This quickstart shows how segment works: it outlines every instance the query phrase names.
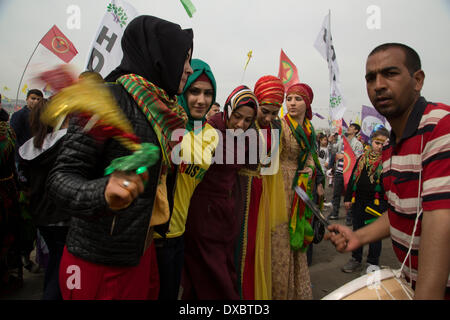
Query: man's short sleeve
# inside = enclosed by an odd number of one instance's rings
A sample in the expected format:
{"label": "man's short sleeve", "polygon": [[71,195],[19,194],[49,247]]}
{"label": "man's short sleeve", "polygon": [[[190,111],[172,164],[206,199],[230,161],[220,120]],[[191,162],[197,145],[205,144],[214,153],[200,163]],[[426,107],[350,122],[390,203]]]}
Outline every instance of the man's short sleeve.
{"label": "man's short sleeve", "polygon": [[438,122],[431,133],[423,150],[423,174],[422,178],[423,182],[423,188],[422,192],[423,202],[423,211],[430,211],[440,209],[450,209],[450,113]]}

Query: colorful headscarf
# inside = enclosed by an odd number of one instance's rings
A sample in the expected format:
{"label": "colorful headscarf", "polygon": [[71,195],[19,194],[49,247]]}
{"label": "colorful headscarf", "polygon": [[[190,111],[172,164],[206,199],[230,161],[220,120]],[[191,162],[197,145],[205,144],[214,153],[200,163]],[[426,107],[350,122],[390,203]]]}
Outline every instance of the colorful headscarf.
{"label": "colorful headscarf", "polygon": [[289,87],[286,92],[286,97],[291,94],[296,94],[301,96],[305,102],[307,109],[306,107],[306,112],[305,116],[310,120],[312,119],[312,111],[311,106],[313,99],[314,95],[312,89],[306,84],[302,83],[298,83]]}
{"label": "colorful headscarf", "polygon": [[[194,130],[194,121],[201,121],[203,126],[206,121],[206,115],[209,110],[216,99],[216,94],[217,90],[216,83],[214,76],[209,65],[205,62],[199,59],[192,59],[191,66],[193,70],[193,74],[189,76],[185,86],[181,95],[178,96],[179,104],[183,107],[186,112],[188,116],[188,122],[185,128],[189,131]],[[214,91],[213,96],[212,102],[207,111],[202,119],[195,119],[191,116],[186,97],[186,93],[192,84],[198,80],[203,80],[205,76],[209,79],[212,85]]]}
{"label": "colorful headscarf", "polygon": [[253,92],[245,85],[241,85],[234,89],[227,99],[224,108],[223,115],[223,119],[225,122],[230,119],[232,112],[240,107],[244,106],[248,106],[252,108],[257,111],[258,106],[258,102],[257,98]]}
{"label": "colorful headscarf", "polygon": [[269,75],[261,77],[255,84],[254,92],[257,98],[260,105],[269,104],[281,107],[284,99],[284,94],[285,90],[283,82],[277,77]]}

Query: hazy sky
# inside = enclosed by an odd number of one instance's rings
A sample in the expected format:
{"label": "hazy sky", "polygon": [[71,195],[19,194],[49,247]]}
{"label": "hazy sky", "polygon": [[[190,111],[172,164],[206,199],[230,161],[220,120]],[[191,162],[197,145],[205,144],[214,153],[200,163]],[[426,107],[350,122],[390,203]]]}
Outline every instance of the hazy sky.
{"label": "hazy sky", "polygon": [[[240,84],[248,51],[253,50],[253,56],[247,68],[243,83],[252,88],[259,77],[269,74],[278,75],[280,49],[285,52],[298,68],[300,81],[310,84],[314,92],[313,111],[328,115],[329,84],[327,64],[313,46],[325,16],[331,9],[331,29],[340,72],[342,92],[347,103],[347,111],[344,116],[345,120],[355,119],[363,104],[371,105],[366,92],[364,76],[366,56],[375,46],[387,42],[402,42],[412,47],[419,53],[426,76],[423,94],[428,100],[450,103],[449,79],[450,69],[449,55],[450,49],[450,0],[317,0],[313,2],[304,0],[192,0],[197,10],[193,18],[189,18],[179,0],[127,0],[142,14],[154,15],[179,24],[184,28],[192,27],[194,31],[194,58],[201,58],[210,64],[218,84],[217,99],[222,105],[233,88]],[[41,0],[37,1],[21,0],[0,0],[0,92],[11,98],[15,97],[20,78],[29,57],[44,34],[55,24],[75,45],[79,53],[70,63],[80,72],[85,69],[84,63],[94,35],[105,12],[109,0]],[[80,7],[81,29],[68,29],[67,22],[69,16],[67,9],[71,4]],[[374,10],[367,14],[369,6],[379,7],[380,29],[369,29],[366,22],[373,17]],[[326,122],[315,118],[313,123],[322,127]],[[6,93],[3,89],[4,85],[10,88]]]}

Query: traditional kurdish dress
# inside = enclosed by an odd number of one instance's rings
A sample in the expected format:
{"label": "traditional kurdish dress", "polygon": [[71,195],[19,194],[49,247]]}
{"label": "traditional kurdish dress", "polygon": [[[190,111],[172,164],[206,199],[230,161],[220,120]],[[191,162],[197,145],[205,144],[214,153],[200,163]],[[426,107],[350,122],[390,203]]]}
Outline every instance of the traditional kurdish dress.
{"label": "traditional kurdish dress", "polygon": [[[352,214],[353,230],[355,231],[361,228],[377,219],[376,213],[371,214],[366,211],[367,206],[380,214],[387,210],[387,203],[384,199],[384,190],[381,179],[382,167],[382,154],[373,152],[371,147],[360,157],[359,157],[353,169],[346,191],[344,201],[347,202],[352,202]],[[382,248],[381,240],[369,244],[369,250],[366,262],[378,266]],[[363,249],[362,247],[352,251],[352,256],[357,262],[362,262],[363,254]]]}
{"label": "traditional kurdish dress", "polygon": [[[306,117],[302,127],[287,114],[282,120],[283,135],[281,157],[281,167],[283,174],[286,198],[287,210],[290,219],[288,227],[274,237],[274,243],[276,243],[278,257],[273,259],[274,281],[273,299],[312,299],[312,293],[307,261],[306,250],[315,235],[310,224],[312,217],[312,213],[301,200],[295,192],[293,188],[299,184],[312,198],[313,183],[316,172],[316,167],[313,155],[315,154],[315,132],[310,120]],[[311,179],[306,175],[298,174],[298,171],[310,166],[314,170]]]}
{"label": "traditional kurdish dress", "polygon": [[[208,125],[212,125],[221,135],[222,139],[215,150],[215,163],[210,166],[203,179],[196,189],[190,202],[185,234],[185,251],[183,275],[183,299],[215,299],[236,300],[240,298],[237,286],[237,274],[234,262],[235,258],[234,249],[240,226],[240,220],[235,209],[234,197],[240,194],[238,190],[233,191],[236,185],[238,171],[245,165],[239,163],[238,156],[247,151],[247,146],[239,143],[241,139],[227,130],[227,122],[235,110],[244,106],[253,108],[256,115],[257,101],[253,93],[248,87],[238,86],[229,96],[224,107],[224,112],[218,113],[208,119]],[[222,160],[226,160],[224,164]]]}
{"label": "traditional kurdish dress", "polygon": [[[275,142],[272,130],[278,130],[281,138],[281,124],[279,120],[271,123],[270,127],[266,128],[266,137],[256,123],[256,128],[261,139],[258,147],[268,150],[267,154],[271,157],[271,163],[274,169],[272,173],[264,172],[265,167],[260,164],[265,162],[262,157],[257,165],[248,165],[239,172],[239,186],[244,198],[239,203],[236,209],[241,215],[241,230],[237,245],[236,256],[240,294],[242,299],[272,299],[272,279],[273,275],[272,262],[277,255],[277,249],[272,246],[272,237],[277,234],[287,229],[288,216],[287,218],[282,172],[279,167],[279,154],[281,139]],[[279,145],[272,148],[272,142]]]}

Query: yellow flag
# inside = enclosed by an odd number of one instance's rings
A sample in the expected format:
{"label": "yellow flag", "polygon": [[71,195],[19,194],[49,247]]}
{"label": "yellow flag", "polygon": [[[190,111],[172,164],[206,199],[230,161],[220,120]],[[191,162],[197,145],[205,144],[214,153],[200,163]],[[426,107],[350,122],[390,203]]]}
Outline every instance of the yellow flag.
{"label": "yellow flag", "polygon": [[21,91],[25,94],[27,94],[28,85],[26,84],[25,84],[22,89]]}
{"label": "yellow flag", "polygon": [[245,71],[249,62],[252,57],[252,50],[250,50],[247,55],[248,58],[245,65],[244,69]]}
{"label": "yellow flag", "polygon": [[4,85],[3,90],[6,91],[10,90],[6,85],[5,87]]}

